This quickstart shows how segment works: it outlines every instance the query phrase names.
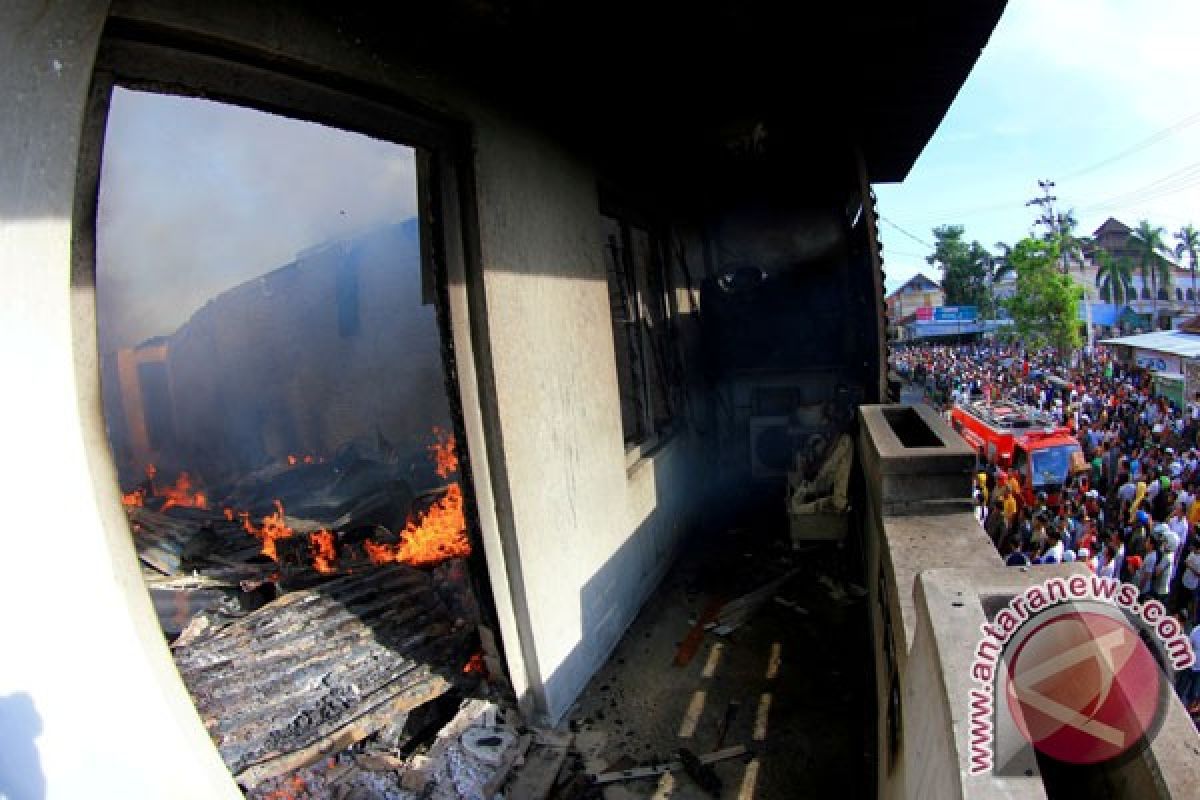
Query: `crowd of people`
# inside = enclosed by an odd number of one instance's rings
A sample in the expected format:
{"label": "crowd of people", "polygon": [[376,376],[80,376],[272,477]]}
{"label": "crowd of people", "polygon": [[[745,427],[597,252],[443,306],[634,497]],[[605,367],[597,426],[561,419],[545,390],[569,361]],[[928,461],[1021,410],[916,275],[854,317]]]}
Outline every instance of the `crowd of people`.
{"label": "crowd of people", "polygon": [[[1193,648],[1200,654],[1200,626],[1196,626],[1200,585],[1200,392],[1182,408],[1154,392],[1150,373],[1118,363],[1113,354],[1101,347],[1067,364],[1050,351],[1028,353],[1012,347],[977,345],[913,346],[893,351],[891,366],[908,384],[947,414],[954,403],[1016,403],[1033,408],[1077,438],[1083,455],[1066,471],[1061,486],[1043,487],[1036,493],[1024,486],[1020,472],[981,461],[974,488],[980,522],[1009,566],[1079,562],[1096,574],[1136,585],[1141,601],[1156,599],[1191,628]],[[1180,675],[1177,689],[1188,710],[1200,713],[1200,664]]]}

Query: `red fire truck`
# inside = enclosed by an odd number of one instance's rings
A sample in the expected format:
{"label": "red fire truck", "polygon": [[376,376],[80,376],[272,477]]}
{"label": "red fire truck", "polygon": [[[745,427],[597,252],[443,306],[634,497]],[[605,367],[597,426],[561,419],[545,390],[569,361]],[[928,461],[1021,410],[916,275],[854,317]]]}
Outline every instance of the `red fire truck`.
{"label": "red fire truck", "polygon": [[1034,504],[1038,493],[1045,492],[1050,505],[1057,505],[1057,496],[1063,485],[1074,472],[1086,471],[1087,467],[1079,442],[1066,427],[1056,425],[1051,418],[1029,407],[1005,403],[990,405],[979,402],[956,404],[951,411],[951,424],[975,450],[981,463],[994,464],[1005,470],[1016,470],[1022,477],[1024,499],[1027,504]]}

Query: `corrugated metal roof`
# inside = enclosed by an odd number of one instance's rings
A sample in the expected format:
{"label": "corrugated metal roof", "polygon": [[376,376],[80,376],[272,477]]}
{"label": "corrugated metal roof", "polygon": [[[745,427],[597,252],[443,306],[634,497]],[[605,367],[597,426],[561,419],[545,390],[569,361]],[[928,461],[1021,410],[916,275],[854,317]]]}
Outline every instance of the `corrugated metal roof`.
{"label": "corrugated metal roof", "polygon": [[1100,343],[1122,345],[1160,352],[1187,358],[1193,358],[1200,357],[1200,335],[1189,334],[1181,331],[1162,331],[1105,339]]}

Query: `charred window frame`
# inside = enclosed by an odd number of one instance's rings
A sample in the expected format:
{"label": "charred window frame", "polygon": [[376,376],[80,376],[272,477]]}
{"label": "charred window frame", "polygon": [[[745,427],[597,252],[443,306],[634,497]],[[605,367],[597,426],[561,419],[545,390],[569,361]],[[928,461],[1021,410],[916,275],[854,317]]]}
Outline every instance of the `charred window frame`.
{"label": "charred window frame", "polygon": [[670,433],[679,403],[681,384],[674,327],[674,310],[669,289],[667,226],[607,201],[601,208],[601,223],[609,307],[614,339],[615,357],[624,441],[627,451],[640,455],[657,445]]}
{"label": "charred window frame", "polygon": [[[486,315],[474,185],[472,133],[467,123],[430,108],[387,86],[362,81],[158,23],[111,16],[107,22],[94,67],[83,125],[73,216],[71,284],[75,291],[74,323],[84,332],[75,339],[77,378],[82,385],[99,384],[96,362],[95,231],[104,136],[113,87],[209,99],[354,132],[414,148],[416,155],[422,299],[436,307],[447,393],[459,448],[459,467],[471,553],[468,558],[470,581],[484,621],[509,659],[534,665],[530,636],[521,619],[514,651],[504,650],[486,560],[477,490],[501,499],[508,496],[489,350],[486,345]],[[468,419],[483,430],[487,466],[480,490],[468,445]],[[460,384],[459,355],[453,346],[460,325],[470,331],[472,348],[466,353],[479,386]],[[471,310],[459,324],[451,321],[450,282],[459,282],[466,297],[458,301]],[[98,474],[113,474],[108,447],[87,450]],[[358,291],[346,290],[346,331],[358,327]],[[486,533],[508,548],[513,521],[507,515]],[[471,393],[470,410],[464,404],[463,391]]]}

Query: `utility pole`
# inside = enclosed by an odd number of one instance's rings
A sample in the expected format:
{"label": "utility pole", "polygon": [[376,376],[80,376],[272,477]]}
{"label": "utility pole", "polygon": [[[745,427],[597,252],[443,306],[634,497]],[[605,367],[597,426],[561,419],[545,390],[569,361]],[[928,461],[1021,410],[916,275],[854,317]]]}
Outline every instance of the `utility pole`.
{"label": "utility pole", "polygon": [[[1056,213],[1054,205],[1058,198],[1050,192],[1056,185],[1054,181],[1047,179],[1037,181],[1042,194],[1026,202],[1026,207],[1037,206],[1040,210],[1040,215],[1034,220],[1034,226],[1044,226],[1046,239],[1052,239],[1061,234],[1065,227],[1065,216]],[[1069,263],[1067,254],[1063,251],[1060,256],[1063,273],[1069,274]]]}

